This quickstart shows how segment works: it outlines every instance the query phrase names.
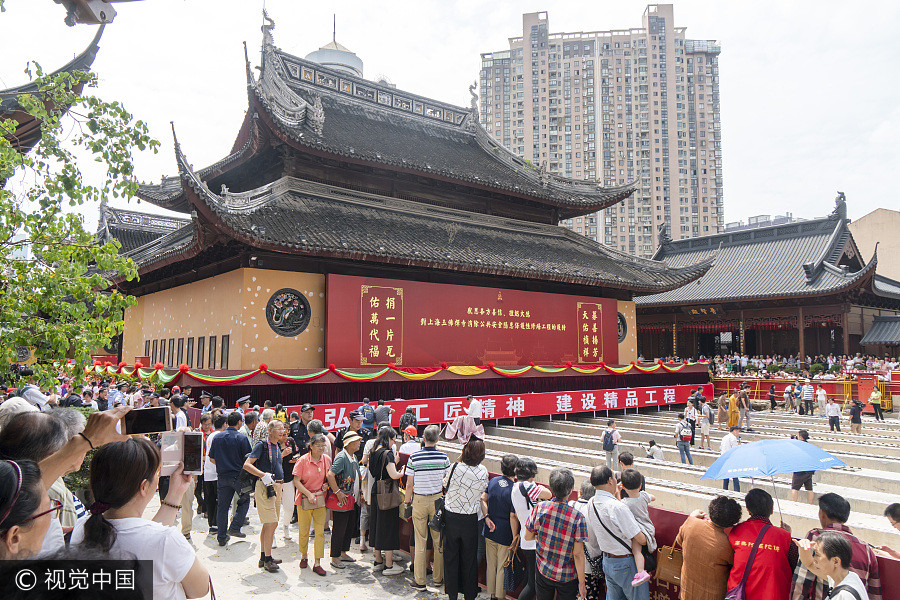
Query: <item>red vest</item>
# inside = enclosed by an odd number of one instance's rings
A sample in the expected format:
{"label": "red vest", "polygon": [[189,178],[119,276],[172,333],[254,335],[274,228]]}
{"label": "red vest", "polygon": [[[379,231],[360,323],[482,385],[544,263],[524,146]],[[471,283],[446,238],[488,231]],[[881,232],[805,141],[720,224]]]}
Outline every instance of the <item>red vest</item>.
{"label": "red vest", "polygon": [[[786,530],[773,526],[768,529],[759,546],[745,586],[747,600],[785,600],[789,598],[792,579],[792,571],[789,564],[788,555],[792,537]],[[752,518],[734,527],[728,537],[734,550],[734,564],[727,583],[727,589],[732,589],[740,583],[756,538],[767,521]]]}

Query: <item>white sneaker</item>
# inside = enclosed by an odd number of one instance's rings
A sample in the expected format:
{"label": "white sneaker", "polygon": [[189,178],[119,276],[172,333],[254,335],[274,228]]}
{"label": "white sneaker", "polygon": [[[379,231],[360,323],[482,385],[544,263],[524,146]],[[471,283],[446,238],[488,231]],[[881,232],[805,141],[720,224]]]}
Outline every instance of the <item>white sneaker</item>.
{"label": "white sneaker", "polygon": [[407,570],[403,567],[395,564],[391,568],[387,568],[383,571],[383,575],[389,576],[393,576],[401,574]]}

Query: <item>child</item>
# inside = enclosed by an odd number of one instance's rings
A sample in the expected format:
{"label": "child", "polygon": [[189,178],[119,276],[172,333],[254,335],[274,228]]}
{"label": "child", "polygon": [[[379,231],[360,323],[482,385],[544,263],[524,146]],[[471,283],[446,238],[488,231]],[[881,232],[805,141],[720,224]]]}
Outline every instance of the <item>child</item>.
{"label": "child", "polygon": [[[634,516],[647,539],[647,550],[652,553],[656,551],[655,528],[649,517],[649,503],[655,501],[655,497],[641,489],[645,486],[643,477],[636,469],[626,469],[621,475],[622,495],[622,502],[625,503]],[[632,542],[632,551],[637,568],[637,572],[632,582],[632,587],[637,587],[647,582],[651,576],[645,569],[645,563],[642,545]]]}

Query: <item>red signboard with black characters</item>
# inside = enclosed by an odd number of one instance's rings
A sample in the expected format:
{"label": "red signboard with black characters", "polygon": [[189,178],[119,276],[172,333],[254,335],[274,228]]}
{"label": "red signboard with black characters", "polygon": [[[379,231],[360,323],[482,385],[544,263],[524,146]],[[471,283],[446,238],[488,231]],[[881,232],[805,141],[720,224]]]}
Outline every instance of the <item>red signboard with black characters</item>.
{"label": "red signboard with black characters", "polygon": [[[712,384],[693,385],[681,385],[547,392],[524,394],[506,394],[477,396],[482,404],[482,419],[488,420],[551,415],[555,416],[602,411],[635,409],[644,407],[682,405],[686,403],[690,390],[699,388],[709,398],[712,393]],[[391,425],[396,427],[407,408],[412,408],[419,425],[450,422],[464,412],[467,402],[465,397],[449,397],[422,399],[400,399],[387,402],[394,411],[390,419]],[[348,426],[349,412],[360,407],[360,402],[335,404],[316,404],[315,417],[323,422],[326,429],[333,430]],[[299,411],[299,407],[285,407],[286,412]]]}
{"label": "red signboard with black characters", "polygon": [[382,365],[429,367],[447,365],[486,365],[509,366],[534,364],[618,364],[617,302],[613,299],[490,288],[335,275],[327,275],[326,362],[343,367]]}

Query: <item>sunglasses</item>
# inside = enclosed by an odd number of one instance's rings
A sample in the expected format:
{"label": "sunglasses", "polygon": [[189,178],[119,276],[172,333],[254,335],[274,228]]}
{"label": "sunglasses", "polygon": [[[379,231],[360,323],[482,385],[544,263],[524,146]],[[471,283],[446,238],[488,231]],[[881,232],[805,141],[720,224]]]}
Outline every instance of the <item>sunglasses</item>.
{"label": "sunglasses", "polygon": [[63,505],[60,501],[51,498],[51,508],[45,511],[36,514],[31,516],[23,521],[20,525],[24,525],[45,515],[61,510]]}

